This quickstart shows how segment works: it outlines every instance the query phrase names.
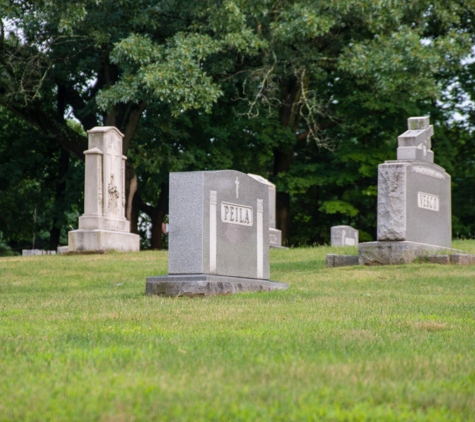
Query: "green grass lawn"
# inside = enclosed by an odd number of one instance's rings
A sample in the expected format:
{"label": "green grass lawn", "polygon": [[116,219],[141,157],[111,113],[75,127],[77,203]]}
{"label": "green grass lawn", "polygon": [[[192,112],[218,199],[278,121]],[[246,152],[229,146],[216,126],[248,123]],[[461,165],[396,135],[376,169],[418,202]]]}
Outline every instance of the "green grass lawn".
{"label": "green grass lawn", "polygon": [[[121,254],[0,258],[0,421],[374,421],[475,421],[475,267],[414,264],[403,266],[325,268],[326,253],[356,253],[356,248],[319,247],[271,251],[271,279],[291,284],[288,291],[199,298],[164,298],[144,296],[145,277],[167,273],[167,255],[164,251]],[[475,241],[456,241],[453,247],[475,253]]]}

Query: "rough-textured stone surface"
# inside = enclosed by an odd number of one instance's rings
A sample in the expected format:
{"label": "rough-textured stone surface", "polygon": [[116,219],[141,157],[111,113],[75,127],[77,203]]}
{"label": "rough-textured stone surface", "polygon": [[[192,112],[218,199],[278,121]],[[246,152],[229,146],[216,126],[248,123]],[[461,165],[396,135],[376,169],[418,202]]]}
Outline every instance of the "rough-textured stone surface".
{"label": "rough-textured stone surface", "polygon": [[381,242],[375,242],[359,243],[359,261],[360,265],[398,265],[412,262],[418,257],[441,253],[450,254],[463,252],[458,250],[420,243],[405,241],[389,242],[391,241]]}
{"label": "rough-textured stone surface", "polygon": [[341,225],[339,226],[335,226],[331,227],[331,246],[339,247],[342,246],[357,246],[359,242],[358,241],[358,231],[350,226]]}
{"label": "rough-textured stone surface", "polygon": [[430,255],[422,256],[419,258],[421,262],[430,263],[440,264],[445,265],[450,264],[450,256],[445,254],[438,254],[436,255]]}
{"label": "rough-textured stone surface", "polygon": [[407,164],[403,163],[387,163],[379,165],[378,172],[377,235],[378,240],[388,240],[392,241],[399,240],[406,240],[406,168]]}
{"label": "rough-textured stone surface", "polygon": [[329,267],[335,267],[354,266],[359,265],[359,257],[355,255],[345,255],[331,254],[327,254],[326,257],[326,266]]}
{"label": "rough-textured stone surface", "polygon": [[173,296],[177,297],[184,296],[188,297],[233,294],[243,292],[265,292],[288,289],[288,285],[284,283],[254,279],[203,274],[190,275],[171,275],[159,277],[153,277],[147,278],[146,285],[146,295]]}
{"label": "rough-textured stone surface", "polygon": [[55,255],[56,253],[56,251],[51,250],[42,250],[36,249],[28,250],[24,249],[23,251],[22,249],[22,256],[28,256],[47,255]]}
{"label": "rough-textured stone surface", "polygon": [[471,256],[468,254],[453,254],[451,255],[450,256],[450,260],[451,264],[460,265],[470,265],[471,263]]}

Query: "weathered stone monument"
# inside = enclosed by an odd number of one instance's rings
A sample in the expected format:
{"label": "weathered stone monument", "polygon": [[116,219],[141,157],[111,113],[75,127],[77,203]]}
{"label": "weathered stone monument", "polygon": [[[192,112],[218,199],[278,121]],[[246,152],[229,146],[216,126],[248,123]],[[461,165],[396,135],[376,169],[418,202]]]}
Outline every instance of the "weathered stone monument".
{"label": "weathered stone monument", "polygon": [[384,162],[378,166],[378,200],[377,223],[377,242],[359,243],[359,264],[397,264],[409,262],[420,256],[436,252],[450,251],[451,243],[451,179],[444,169],[434,163],[434,155],[431,149],[431,137],[434,133],[433,126],[429,125],[429,117],[413,117],[408,120],[408,130],[398,137],[397,160]]}
{"label": "weathered stone monument", "polygon": [[237,293],[244,291],[268,291],[287,288],[287,284],[269,281],[270,272],[269,259],[269,195],[268,186],[239,171],[225,170],[170,173],[169,222],[169,274],[166,276],[146,278],[146,293],[167,296],[190,296]]}
{"label": "weathered stone monument", "polygon": [[79,219],[79,229],[68,232],[68,253],[114,250],[126,252],[139,251],[140,247],[140,236],[130,233],[130,223],[125,217],[125,162],[126,158],[122,153],[122,144],[123,134],[114,127],[96,127],[88,132],[89,139],[88,150],[84,152],[85,156],[85,174],[84,213]]}
{"label": "weathered stone monument", "polygon": [[341,247],[342,246],[358,246],[358,231],[350,226],[341,225],[339,226],[335,226],[331,227],[331,246]]}
{"label": "weathered stone monument", "polygon": [[269,246],[276,248],[282,248],[282,235],[281,231],[276,228],[276,190],[275,185],[266,179],[261,176],[249,173],[248,175],[259,181],[267,186],[269,191]]}

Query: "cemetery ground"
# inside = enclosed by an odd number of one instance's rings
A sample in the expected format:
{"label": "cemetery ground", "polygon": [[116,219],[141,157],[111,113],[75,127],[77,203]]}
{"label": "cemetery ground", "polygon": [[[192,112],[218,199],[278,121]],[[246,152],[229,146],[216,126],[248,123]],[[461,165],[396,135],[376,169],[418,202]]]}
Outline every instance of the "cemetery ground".
{"label": "cemetery ground", "polygon": [[[167,252],[146,252],[122,254],[0,258],[0,421],[153,421],[377,421],[466,421],[475,419],[475,267],[415,263],[403,266],[325,268],[326,253],[356,253],[356,248],[309,247],[271,251],[271,280],[289,282],[290,290],[265,293],[189,298],[145,297],[145,277],[167,273]],[[453,247],[475,254],[475,241],[455,241]]]}

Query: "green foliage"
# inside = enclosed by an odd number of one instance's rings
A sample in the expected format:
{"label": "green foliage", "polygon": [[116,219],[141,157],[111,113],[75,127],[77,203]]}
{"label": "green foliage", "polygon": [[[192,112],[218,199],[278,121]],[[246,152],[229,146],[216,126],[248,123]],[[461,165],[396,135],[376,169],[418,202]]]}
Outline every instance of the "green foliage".
{"label": "green foliage", "polygon": [[[360,229],[360,239],[369,240],[375,235],[377,164],[395,157],[396,138],[404,129],[409,116],[429,114],[436,127],[434,142],[436,160],[454,172],[454,235],[470,237],[474,232],[469,215],[473,200],[470,195],[473,112],[463,109],[464,95],[473,98],[473,64],[464,62],[475,40],[473,2],[344,0],[336,2],[317,0],[294,0],[274,3],[266,0],[187,1],[123,0],[97,0],[25,2],[18,0],[0,3],[3,36],[0,43],[0,103],[41,131],[34,150],[49,151],[41,158],[49,169],[48,154],[58,158],[53,143],[82,158],[85,131],[99,124],[115,125],[126,134],[125,150],[132,175],[136,175],[142,208],[162,218],[156,210],[170,171],[208,170],[230,168],[262,175],[276,184],[280,195],[287,195],[290,204],[291,228],[288,244],[328,243],[330,225],[351,224]],[[54,191],[57,181],[34,172],[9,191],[15,198],[5,195],[4,204],[34,196],[36,189]],[[64,234],[69,214],[79,211],[76,198],[56,210],[43,221],[56,220]],[[447,123],[455,110],[469,116],[469,125]],[[31,234],[32,228],[25,223],[21,228]],[[18,31],[4,31],[7,23]],[[11,130],[0,133],[11,137]]]}
{"label": "green foliage", "polygon": [[32,128],[0,106],[0,154],[2,158],[0,165],[0,183],[1,187],[0,204],[0,238],[8,247],[0,248],[0,254],[9,253],[10,249],[19,254],[22,248],[31,249],[33,242],[35,247],[49,249],[49,232],[54,224],[62,230],[62,243],[67,245],[67,232],[71,224],[77,225],[78,212],[82,207],[82,193],[83,167],[81,163],[73,163],[65,176],[66,192],[62,202],[54,201],[59,162],[58,150],[46,140],[40,132]]}

